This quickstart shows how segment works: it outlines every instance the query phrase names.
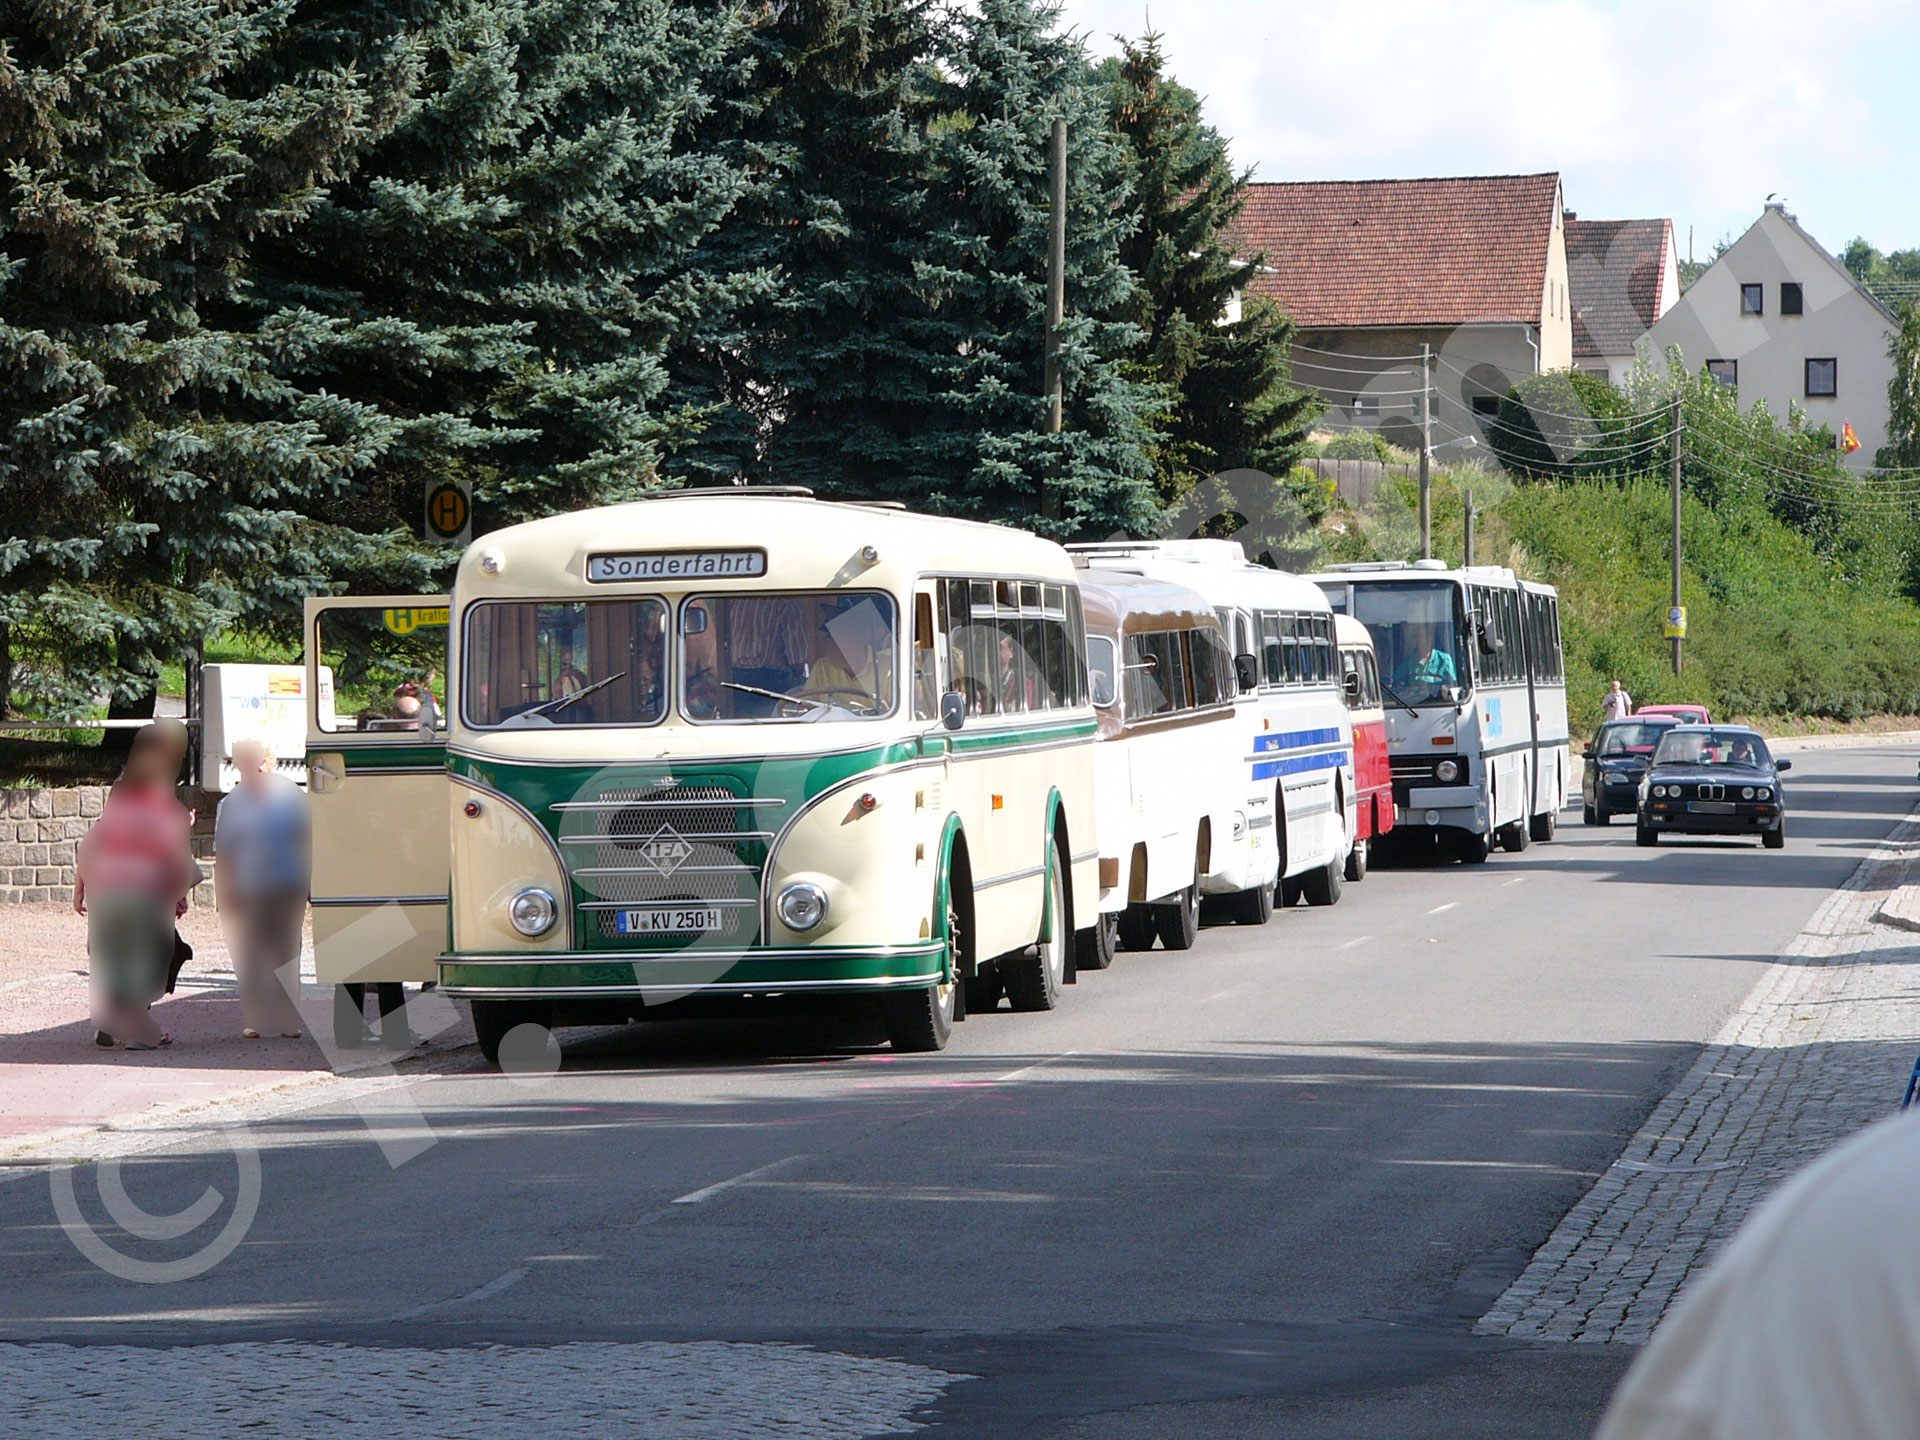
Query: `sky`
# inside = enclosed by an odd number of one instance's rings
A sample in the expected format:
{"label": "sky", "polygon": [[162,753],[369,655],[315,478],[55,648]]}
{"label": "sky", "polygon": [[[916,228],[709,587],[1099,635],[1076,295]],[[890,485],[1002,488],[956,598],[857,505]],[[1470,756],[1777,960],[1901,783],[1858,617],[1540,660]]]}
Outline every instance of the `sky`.
{"label": "sky", "polygon": [[1716,239],[1744,232],[1772,193],[1833,253],[1859,234],[1883,249],[1920,247],[1920,79],[1920,5],[1903,0],[1424,0],[1063,0],[1063,18],[1099,55],[1117,51],[1114,33],[1138,36],[1149,20],[1162,34],[1171,73],[1204,96],[1207,119],[1229,138],[1235,160],[1269,181],[1560,171],[1567,207],[1588,219],[1671,217],[1680,254],[1709,258]]}

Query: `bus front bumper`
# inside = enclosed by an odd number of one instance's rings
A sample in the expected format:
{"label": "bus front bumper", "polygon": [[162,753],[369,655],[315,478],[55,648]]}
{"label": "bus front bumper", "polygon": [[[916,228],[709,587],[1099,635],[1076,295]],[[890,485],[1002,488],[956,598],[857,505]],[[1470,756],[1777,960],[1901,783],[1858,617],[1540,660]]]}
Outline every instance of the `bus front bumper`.
{"label": "bus front bumper", "polygon": [[1451,785],[1409,789],[1407,805],[1395,807],[1395,827],[1445,826],[1483,832],[1489,827],[1483,791],[1479,785]]}
{"label": "bus front bumper", "polygon": [[945,980],[946,948],[943,942],[891,947],[811,947],[695,950],[666,953],[555,952],[441,955],[438,960],[441,992],[453,998],[541,998],[625,996],[665,1000],[697,994],[729,995],[872,991],[924,986]]}

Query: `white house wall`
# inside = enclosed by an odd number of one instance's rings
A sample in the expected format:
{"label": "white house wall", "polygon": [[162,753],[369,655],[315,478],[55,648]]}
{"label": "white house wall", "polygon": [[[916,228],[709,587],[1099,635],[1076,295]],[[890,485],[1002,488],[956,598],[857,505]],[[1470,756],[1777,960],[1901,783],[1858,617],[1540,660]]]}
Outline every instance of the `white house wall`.
{"label": "white house wall", "polygon": [[[1844,423],[1851,423],[1862,448],[1848,459],[1855,468],[1868,467],[1887,438],[1887,388],[1894,369],[1888,351],[1892,321],[1833,260],[1814,244],[1778,209],[1770,206],[1753,226],[1699,278],[1672,309],[1649,330],[1647,340],[1657,364],[1670,346],[1679,346],[1689,370],[1698,371],[1712,358],[1738,361],[1738,395],[1743,409],[1763,397],[1774,416],[1784,422],[1791,406],[1804,410],[1810,423],[1830,425],[1837,435]],[[1836,397],[1806,397],[1804,361],[1828,357],[1837,360]],[[1779,314],[1781,282],[1799,282],[1803,288],[1803,315]],[[1745,282],[1763,285],[1763,314],[1754,317],[1741,312],[1741,287]]]}

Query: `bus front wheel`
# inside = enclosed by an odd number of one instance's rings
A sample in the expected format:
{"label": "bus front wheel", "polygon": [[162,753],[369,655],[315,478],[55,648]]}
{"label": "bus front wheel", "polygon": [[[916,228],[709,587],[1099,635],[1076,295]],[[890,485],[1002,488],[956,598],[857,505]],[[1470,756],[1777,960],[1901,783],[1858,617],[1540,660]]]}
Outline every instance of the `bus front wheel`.
{"label": "bus front wheel", "polygon": [[1476,865],[1484,863],[1490,854],[1492,843],[1492,835],[1462,829],[1454,833],[1453,846],[1456,857],[1461,864]]}
{"label": "bus front wheel", "polygon": [[893,1051],[905,1053],[924,1053],[945,1050],[950,1040],[955,1018],[957,981],[882,994],[881,1000],[884,1025]]}
{"label": "bus front wheel", "polygon": [[498,1064],[501,1043],[510,1032],[524,1024],[532,1024],[551,1029],[552,1007],[541,1001],[476,1000],[470,1002],[473,1025],[482,1055],[489,1063]]}

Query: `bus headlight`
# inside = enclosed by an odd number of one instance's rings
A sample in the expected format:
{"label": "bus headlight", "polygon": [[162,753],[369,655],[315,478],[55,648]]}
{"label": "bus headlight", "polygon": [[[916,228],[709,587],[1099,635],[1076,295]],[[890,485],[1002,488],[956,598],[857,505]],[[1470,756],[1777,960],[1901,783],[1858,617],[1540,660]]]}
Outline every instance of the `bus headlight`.
{"label": "bus headlight", "polygon": [[808,882],[795,882],[782,890],[776,900],[775,909],[780,920],[789,929],[796,932],[806,932],[818,927],[825,918],[828,907],[828,896],[819,886]]}
{"label": "bus headlight", "polygon": [[1460,774],[1460,767],[1458,761],[1451,759],[1442,759],[1435,767],[1435,775],[1438,780],[1444,783],[1451,783],[1457,780]]}
{"label": "bus headlight", "polygon": [[529,938],[536,938],[549,930],[555,922],[558,912],[555,898],[544,889],[534,887],[519,891],[509,903],[509,919],[516,931]]}

